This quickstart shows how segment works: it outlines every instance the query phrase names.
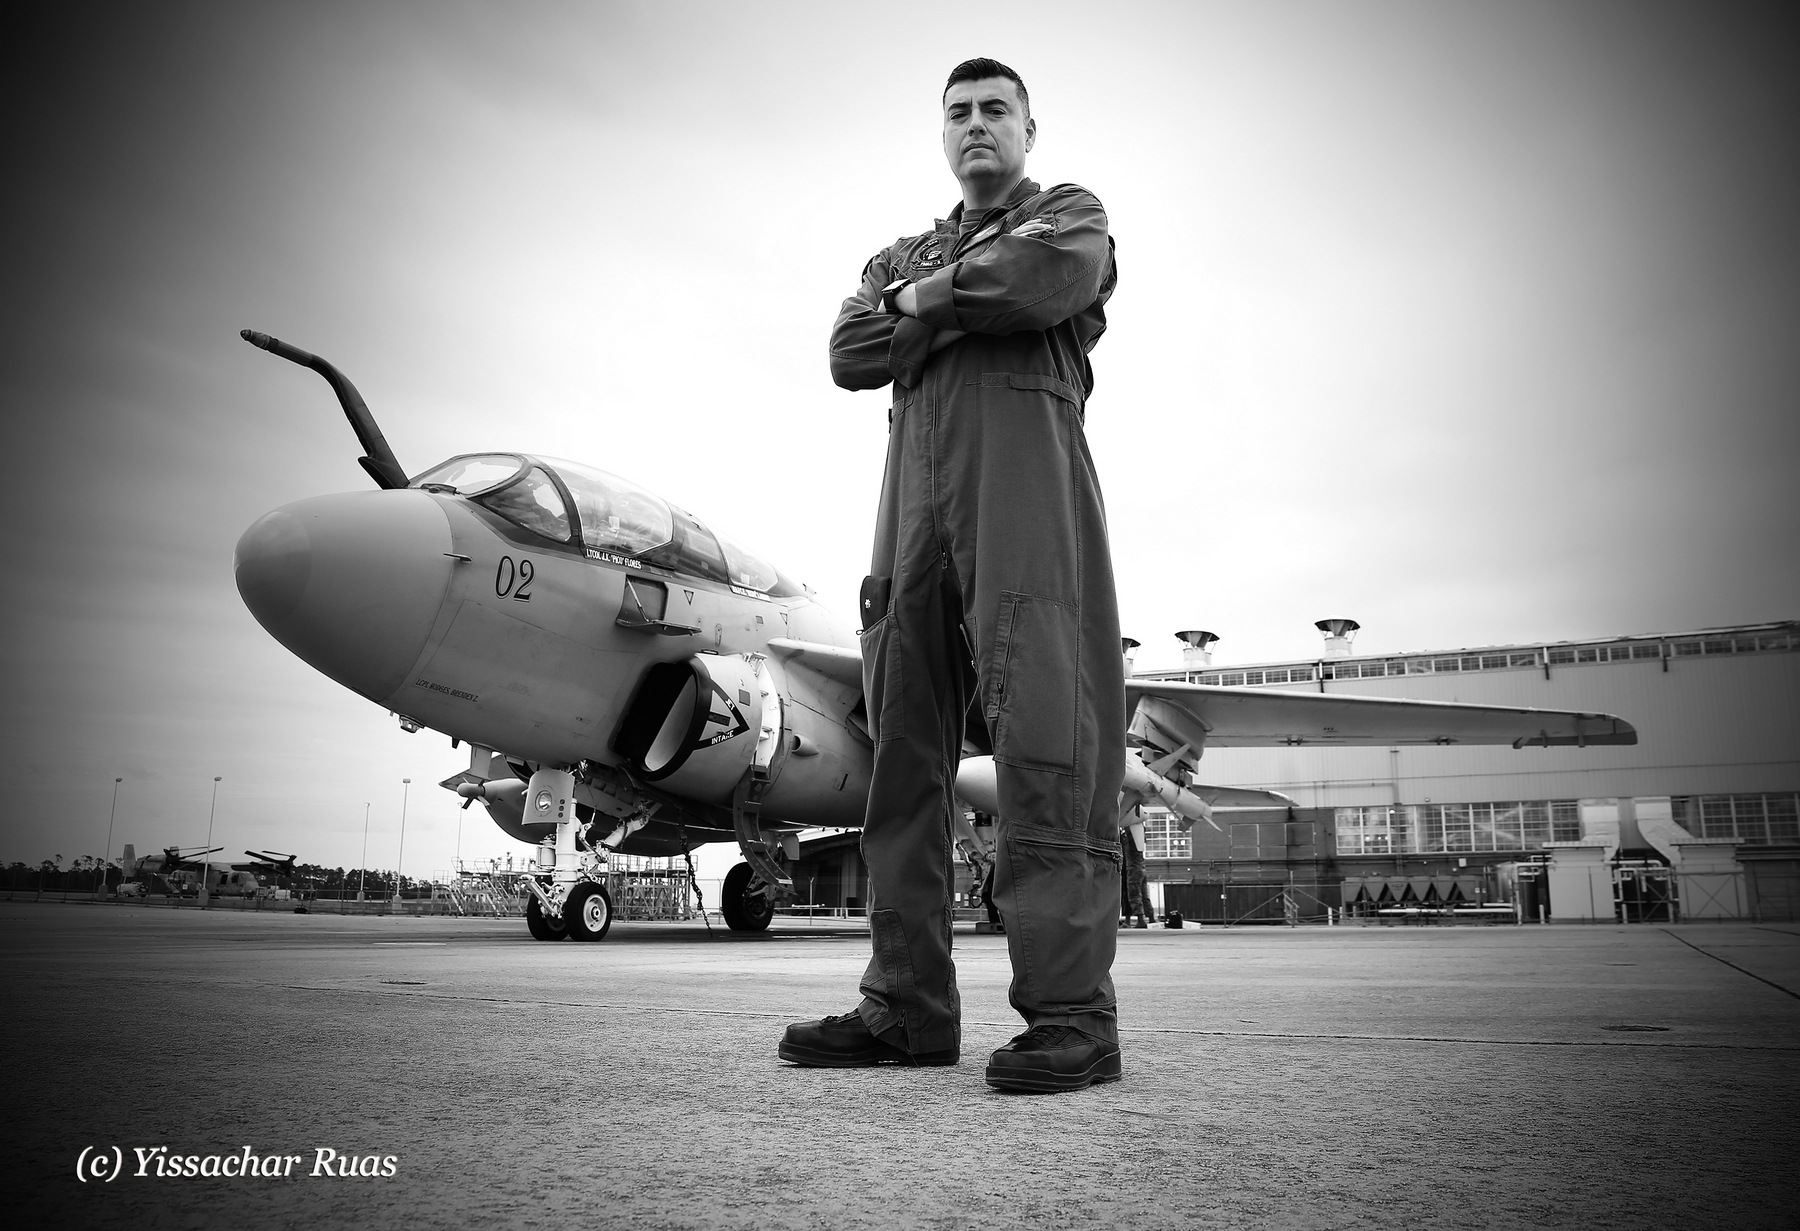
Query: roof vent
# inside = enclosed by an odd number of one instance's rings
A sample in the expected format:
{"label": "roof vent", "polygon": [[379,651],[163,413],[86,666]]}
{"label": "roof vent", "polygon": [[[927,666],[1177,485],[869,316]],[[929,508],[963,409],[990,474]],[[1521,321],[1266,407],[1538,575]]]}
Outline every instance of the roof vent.
{"label": "roof vent", "polygon": [[1194,670],[1210,667],[1212,661],[1211,644],[1221,639],[1215,633],[1203,630],[1183,630],[1173,634],[1187,646],[1182,652],[1183,665],[1185,669]]}
{"label": "roof vent", "polygon": [[1316,621],[1314,626],[1324,634],[1324,657],[1329,658],[1344,658],[1352,655],[1352,643],[1355,633],[1361,628],[1357,621],[1344,618],[1332,618]]}

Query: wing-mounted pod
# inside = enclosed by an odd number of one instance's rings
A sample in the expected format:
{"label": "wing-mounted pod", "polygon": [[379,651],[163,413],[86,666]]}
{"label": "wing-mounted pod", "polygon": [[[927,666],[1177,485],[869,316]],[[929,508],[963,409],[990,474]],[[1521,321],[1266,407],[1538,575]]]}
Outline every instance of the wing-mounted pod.
{"label": "wing-mounted pod", "polygon": [[1197,762],[1207,744],[1209,728],[1193,714],[1161,698],[1150,696],[1137,697],[1128,732],[1130,742],[1141,747],[1149,747],[1162,755],[1184,748],[1193,755],[1188,760]]}
{"label": "wing-mounted pod", "polygon": [[647,670],[612,742],[635,776],[662,789],[707,802],[729,803],[734,789],[753,765],[771,781],[779,773],[782,757],[782,700],[763,656],[701,654],[681,662],[657,663]]}

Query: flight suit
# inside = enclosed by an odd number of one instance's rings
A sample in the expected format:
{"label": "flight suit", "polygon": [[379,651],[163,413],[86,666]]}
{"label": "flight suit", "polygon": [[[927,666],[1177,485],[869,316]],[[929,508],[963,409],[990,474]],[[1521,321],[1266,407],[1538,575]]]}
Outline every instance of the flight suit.
{"label": "flight suit", "polygon": [[[1102,499],[1082,428],[1093,375],[1086,355],[1105,329],[1104,306],[1117,281],[1105,212],[1090,192],[1070,184],[1044,191],[1027,179],[999,209],[965,220],[961,206],[927,233],[896,242],[868,262],[859,291],[844,302],[831,336],[830,359],[835,383],[854,390],[894,385],[886,466],[862,617],[865,699],[876,758],[861,849],[870,874],[873,954],[862,981],[859,1012],[869,1029],[916,1054],[960,1046],[959,1003],[951,954],[954,785],[971,698],[994,746],[999,800],[994,898],[1004,922],[1012,965],[1011,1003],[1030,1024],[1066,1024],[1116,1044],[1116,1004],[1111,976],[1119,892],[1118,800],[1124,768],[1124,688],[1115,591]],[[918,319],[882,311],[881,289],[902,275],[916,282]],[[930,345],[941,329],[967,333],[933,355]]]}
{"label": "flight suit", "polygon": [[1141,920],[1140,926],[1146,926],[1153,915],[1149,903],[1146,867],[1146,852],[1140,844],[1143,840],[1141,815],[1134,808],[1132,818],[1120,831],[1120,843],[1122,854],[1121,914],[1126,918]]}

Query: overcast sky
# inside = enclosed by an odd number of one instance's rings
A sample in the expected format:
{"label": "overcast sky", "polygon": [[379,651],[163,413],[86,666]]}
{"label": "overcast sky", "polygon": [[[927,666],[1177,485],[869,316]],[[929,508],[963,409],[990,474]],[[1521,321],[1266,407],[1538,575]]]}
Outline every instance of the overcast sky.
{"label": "overcast sky", "polygon": [[393,867],[408,775],[407,872],[426,874],[464,856],[519,849],[434,783],[464,763],[440,734],[402,735],[391,717],[294,660],[243,609],[231,577],[233,543],[262,512],[311,494],[367,487],[352,436],[324,382],[237,340],[251,326],[327,356],[357,383],[409,471],[471,449],[517,449],[583,459],[656,489],[777,562],[848,617],[866,564],[884,441],[886,394],[836,390],[824,362],[828,326],[868,256],[958,200],[938,144],[938,94],[954,62],[989,54],[1024,74],[1040,131],[1029,174],[1089,186],[1108,207],[1121,270],[1087,421],[1109,507],[1125,632],[1145,642],[1139,666],[1174,664],[1180,627],[1219,632],[1219,662],[1309,657],[1323,616],[1358,618],[1367,653],[1637,633],[1796,617],[1800,360],[1795,43],[1770,9],[1706,3],[1330,3],[965,6],[355,3],[68,6],[52,25],[6,23],[5,322],[0,369],[14,476],[4,493],[14,549],[6,588],[4,737],[16,774],[1,803],[0,861],[101,853],[114,777],[124,776],[112,849],[203,841],[213,775],[222,775],[213,841],[356,865],[369,803],[369,864]]}

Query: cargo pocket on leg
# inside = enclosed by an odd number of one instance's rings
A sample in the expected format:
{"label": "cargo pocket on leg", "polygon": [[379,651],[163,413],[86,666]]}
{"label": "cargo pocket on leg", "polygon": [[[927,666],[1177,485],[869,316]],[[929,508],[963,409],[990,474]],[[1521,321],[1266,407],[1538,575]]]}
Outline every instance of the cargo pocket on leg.
{"label": "cargo pocket on leg", "polygon": [[1006,905],[1011,906],[1008,928],[1016,924],[1018,935],[1012,939],[1022,960],[1015,962],[1015,1006],[1027,1014],[1064,1014],[1103,1004],[1103,986],[1112,962],[1120,897],[1118,852],[1076,833],[1023,824],[1008,827],[1001,855],[1007,865],[998,875]]}
{"label": "cargo pocket on leg", "polygon": [[994,677],[986,709],[993,735],[996,759],[1021,768],[1073,774],[1075,770],[1079,679],[1079,612],[1074,606],[1038,596],[1002,591],[996,633]]}

